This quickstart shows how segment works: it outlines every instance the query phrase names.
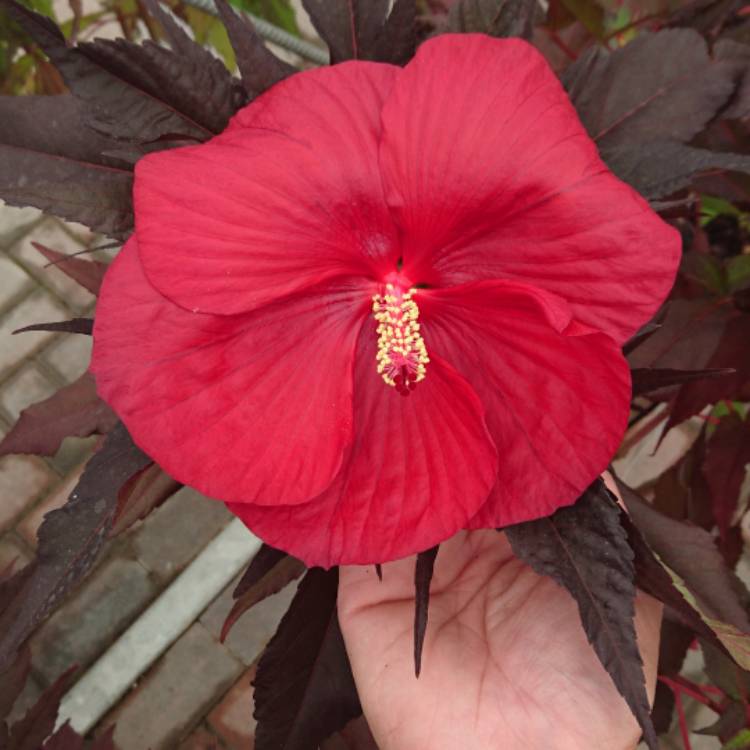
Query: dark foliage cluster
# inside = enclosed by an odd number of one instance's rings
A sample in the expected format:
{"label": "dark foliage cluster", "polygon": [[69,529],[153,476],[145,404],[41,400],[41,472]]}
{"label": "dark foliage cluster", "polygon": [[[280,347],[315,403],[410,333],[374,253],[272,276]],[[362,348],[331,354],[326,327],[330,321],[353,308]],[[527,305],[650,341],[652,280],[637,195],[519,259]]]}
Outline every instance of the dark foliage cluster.
{"label": "dark foliage cluster", "polygon": [[[584,124],[611,170],[638,190],[683,234],[684,254],[676,286],[658,317],[625,346],[633,372],[633,423],[624,452],[659,428],[664,433],[697,416],[703,420],[697,439],[685,454],[653,483],[650,502],[620,482],[626,513],[599,479],[574,505],[547,518],[504,529],[518,557],[571,592],[590,643],[639,721],[650,750],[672,720],[675,696],[698,695],[720,715],[708,732],[728,742],[748,729],[750,678],[750,596],[733,571],[741,554],[741,492],[750,455],[750,425],[742,403],[750,401],[750,239],[746,211],[750,210],[750,25],[738,2],[695,0],[638,28],[619,30],[624,45],[613,44],[593,4],[552,1],[544,14],[536,0],[459,0],[448,7],[398,0],[305,0],[304,4],[336,63],[353,58],[405,64],[427,36],[453,30],[532,39],[556,68]],[[147,3],[166,43],[97,40],[69,46],[56,24],[12,0],[0,0],[0,5],[59,70],[68,92],[57,96],[0,97],[0,197],[12,205],[32,205],[122,242],[133,230],[132,183],[134,165],[143,154],[204,141],[221,132],[237,110],[295,70],[265,48],[253,25],[222,0],[216,2],[236,55],[240,80],[186,33],[168,10],[153,0]],[[67,436],[102,435],[100,446],[64,507],[47,515],[39,531],[38,560],[20,573],[0,576],[0,717],[8,714],[29,670],[26,638],[92,568],[106,539],[126,530],[179,488],[134,445],[122,424],[99,398],[88,373],[47,400],[29,407],[0,445],[0,453],[54,454]],[[365,725],[350,722],[362,713],[336,616],[337,570],[310,569],[282,552],[264,546],[241,579],[223,636],[250,607],[304,575],[292,604],[260,661],[256,682],[257,747],[314,750],[334,734],[349,747],[375,747]],[[67,673],[15,724],[0,723],[0,746],[17,749],[81,747],[82,740],[67,726],[52,734],[58,702],[73,676]],[[632,618],[637,587],[660,599],[666,607],[656,705],[650,711]],[[440,564],[437,548],[419,554],[415,572],[415,668],[419,673],[433,567]],[[38,246],[40,253],[87,289],[96,294],[107,266]],[[697,639],[705,654],[711,693],[679,676],[684,656]],[[92,320],[76,319],[27,327],[90,336]],[[96,748],[112,747],[110,737],[101,737]]]}

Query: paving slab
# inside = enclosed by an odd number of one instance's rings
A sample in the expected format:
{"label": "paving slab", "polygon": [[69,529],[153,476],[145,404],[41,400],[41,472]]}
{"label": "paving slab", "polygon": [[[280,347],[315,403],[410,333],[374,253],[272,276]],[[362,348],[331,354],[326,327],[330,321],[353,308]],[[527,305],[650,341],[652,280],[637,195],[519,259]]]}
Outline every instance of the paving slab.
{"label": "paving slab", "polygon": [[158,593],[158,587],[143,567],[133,559],[115,557],[103,563],[83,585],[37,632],[31,640],[33,670],[42,684],[49,685],[55,677],[74,664],[78,665],[81,674],[131,623]]}
{"label": "paving slab", "polygon": [[46,374],[41,371],[33,362],[29,362],[4,383],[0,391],[0,404],[8,418],[14,423],[19,417],[22,410],[38,402],[46,399],[58,390],[60,384],[55,382]]}
{"label": "paving slab", "polygon": [[41,353],[41,359],[59,373],[66,382],[72,382],[80,377],[88,368],[90,363],[93,340],[91,336],[61,334]]}
{"label": "paving slab", "polygon": [[252,681],[255,675],[255,668],[251,668],[242,675],[207,717],[208,724],[221,739],[226,747],[235,750],[253,750],[256,722],[253,717],[254,703]]}
{"label": "paving slab", "polygon": [[45,490],[54,482],[57,477],[42,459],[32,456],[11,455],[0,458],[0,533],[10,528],[22,514],[32,507]]}
{"label": "paving slab", "polygon": [[162,582],[167,582],[180,572],[200,551],[210,541],[231,521],[232,516],[223,504],[205,497],[191,488],[183,488],[147,517],[149,522],[135,532],[132,538],[132,544],[138,560]]}
{"label": "paving slab", "polygon": [[0,573],[7,569],[12,563],[14,572],[23,568],[30,562],[32,554],[28,546],[14,532],[10,532],[0,537]]}
{"label": "paving slab", "polygon": [[42,213],[37,209],[29,207],[22,208],[9,206],[0,201],[0,247],[6,247],[13,243],[18,236],[25,233],[42,217]]}
{"label": "paving slab", "polygon": [[[224,644],[248,666],[255,662],[268,642],[274,634],[282,617],[287,610],[297,588],[297,583],[293,582],[280,592],[264,600],[248,611],[235,623]],[[240,577],[239,575],[217,598],[199,619],[217,639],[219,638],[223,624],[234,602],[232,593]]]}
{"label": "paving slab", "polygon": [[57,219],[47,218],[35,227],[33,232],[19,239],[9,252],[24,268],[32,276],[40,283],[51,290],[61,301],[77,313],[81,313],[95,301],[95,297],[56,266],[50,264],[33,245],[32,242],[38,242],[66,255],[71,255],[85,249],[85,246],[72,237]]}
{"label": "paving slab", "polygon": [[34,283],[32,279],[25,271],[9,258],[0,253],[0,309],[4,309],[32,290]]}
{"label": "paving slab", "polygon": [[216,642],[208,631],[199,623],[195,623],[170,649],[159,663],[102,725],[104,728],[116,722],[114,739],[119,750],[166,750],[173,747],[189,734],[215,702],[234,682],[244,666],[235,659],[227,649]]}
{"label": "paving slab", "polygon": [[0,321],[0,378],[10,370],[50,341],[53,337],[53,333],[38,331],[25,333],[12,336],[13,331],[32,324],[66,320],[70,318],[70,313],[58,302],[52,299],[48,293],[39,289],[10,310]]}

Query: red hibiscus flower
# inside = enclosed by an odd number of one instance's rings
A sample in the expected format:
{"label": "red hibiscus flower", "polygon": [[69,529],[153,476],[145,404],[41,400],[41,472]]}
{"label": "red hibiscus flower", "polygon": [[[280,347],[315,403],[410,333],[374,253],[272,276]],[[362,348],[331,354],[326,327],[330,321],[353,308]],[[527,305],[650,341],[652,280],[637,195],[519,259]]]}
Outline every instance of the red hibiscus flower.
{"label": "red hibiscus flower", "polygon": [[608,172],[554,74],[536,50],[522,41],[446,35],[425,43],[407,68],[358,61],[300,73],[278,84],[235,116],[227,131],[207,144],[148,155],[136,167],[136,231],[107,274],[96,316],[93,368],[101,395],[115,408],[139,445],[177,479],[225,502],[260,538],[315,565],[385,561],[426,549],[466,527],[496,527],[544,516],[575,500],[609,462],[625,429],[630,397],[629,371],[619,346],[652,315],[670,288],[678,260],[680,241],[635,192]]}

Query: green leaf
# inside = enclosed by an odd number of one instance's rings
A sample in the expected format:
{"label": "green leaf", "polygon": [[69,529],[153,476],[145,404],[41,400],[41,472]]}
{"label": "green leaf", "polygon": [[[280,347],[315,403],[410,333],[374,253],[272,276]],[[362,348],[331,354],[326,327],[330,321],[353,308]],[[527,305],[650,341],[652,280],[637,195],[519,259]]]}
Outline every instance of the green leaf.
{"label": "green leaf", "polygon": [[726,265],[726,280],[730,291],[735,291],[750,281],[750,255],[744,254],[729,259]]}
{"label": "green leaf", "polygon": [[299,31],[296,20],[296,14],[289,0],[230,0],[233,5],[242,10],[249,12],[270,22],[280,27],[293,34],[298,35]]}
{"label": "green leaf", "polygon": [[605,34],[604,23],[605,14],[603,7],[593,0],[562,0],[563,4],[587,30],[599,39],[603,38]]}
{"label": "green leaf", "polygon": [[745,750],[750,747],[750,729],[744,729],[727,743],[722,746],[721,750]]}

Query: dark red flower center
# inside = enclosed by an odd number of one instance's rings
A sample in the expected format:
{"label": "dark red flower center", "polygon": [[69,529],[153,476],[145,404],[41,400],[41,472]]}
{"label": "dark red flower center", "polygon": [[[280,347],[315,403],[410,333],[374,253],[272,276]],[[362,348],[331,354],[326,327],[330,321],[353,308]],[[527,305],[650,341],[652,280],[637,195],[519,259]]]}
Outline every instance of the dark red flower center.
{"label": "dark red flower center", "polygon": [[376,331],[378,335],[377,370],[386,384],[395,388],[402,395],[407,395],[426,374],[426,366],[429,360],[424,341],[420,332],[419,309],[414,299],[417,290],[408,279],[397,273],[387,276],[382,292],[373,296],[373,313],[378,325]]}

